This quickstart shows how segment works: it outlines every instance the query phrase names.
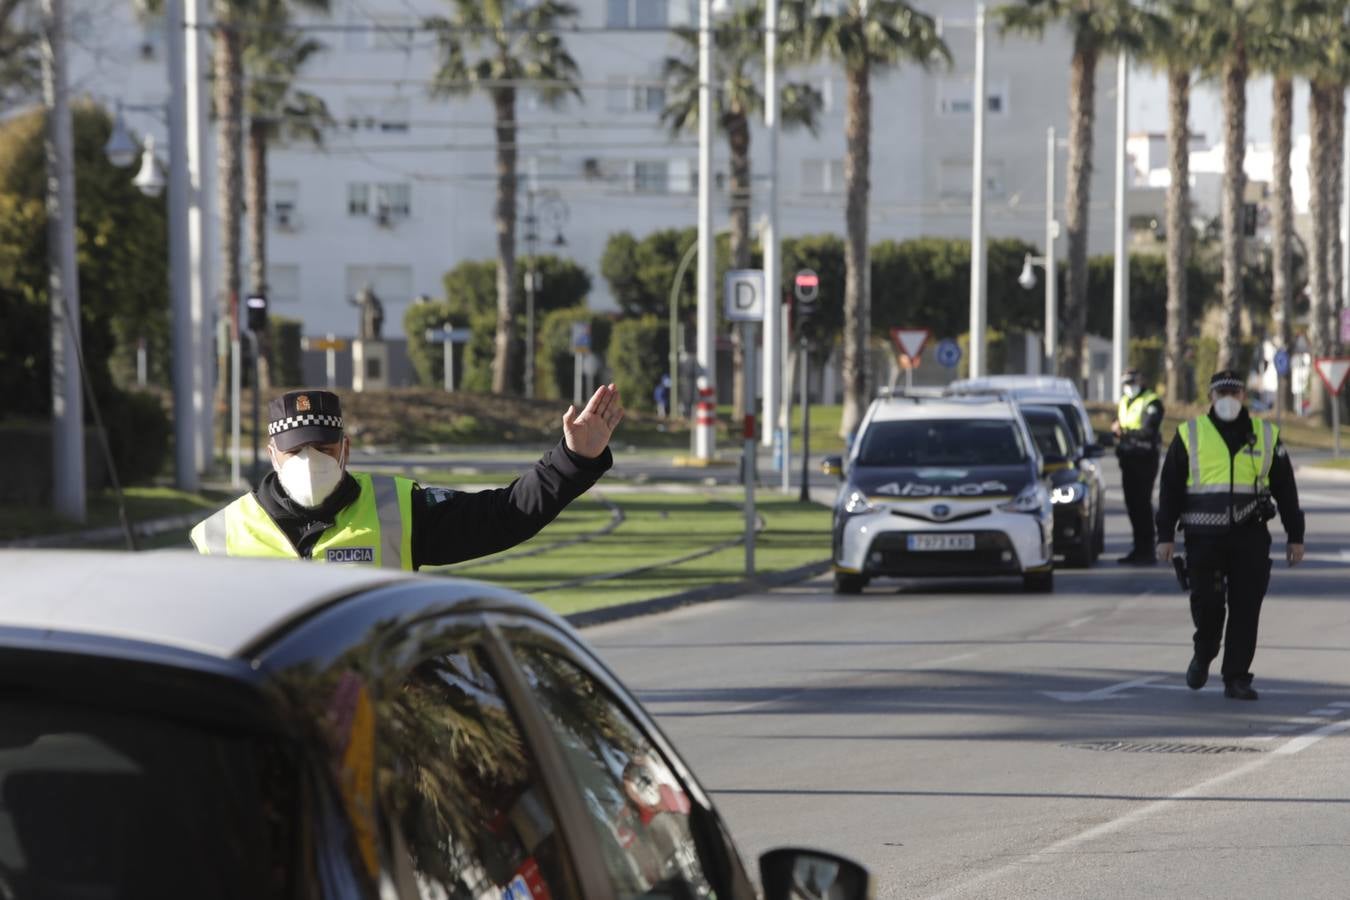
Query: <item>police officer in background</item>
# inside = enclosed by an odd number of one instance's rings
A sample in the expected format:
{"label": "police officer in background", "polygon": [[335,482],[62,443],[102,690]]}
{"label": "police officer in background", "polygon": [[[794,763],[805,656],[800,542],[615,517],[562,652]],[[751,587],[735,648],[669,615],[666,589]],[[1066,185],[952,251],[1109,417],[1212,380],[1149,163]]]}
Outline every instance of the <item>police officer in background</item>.
{"label": "police officer in background", "polygon": [[1145,387],[1140,373],[1134,369],[1127,369],[1122,378],[1122,393],[1112,430],[1117,438],[1116,452],[1121,470],[1124,499],[1132,529],[1133,545],[1130,552],[1118,560],[1122,565],[1155,565],[1153,490],[1157,475],[1164,407],[1161,398],[1151,388]]}
{"label": "police officer in background", "polygon": [[1292,464],[1273,423],[1251,417],[1245,407],[1246,389],[1237,373],[1227,370],[1215,373],[1210,383],[1210,411],[1181,425],[1163,464],[1157,520],[1159,557],[1169,561],[1174,555],[1174,534],[1179,520],[1184,532],[1194,634],[1194,653],[1185,678],[1190,689],[1199,690],[1207,681],[1210,664],[1218,654],[1227,606],[1227,626],[1222,667],[1226,698],[1257,700],[1250,669],[1255,652],[1260,609],[1269,582],[1271,537],[1266,524],[1278,511],[1287,537],[1285,557],[1291,567],[1304,559],[1304,516],[1300,508]]}
{"label": "police officer in background", "polygon": [[202,554],[306,559],[364,564],[412,571],[424,565],[444,565],[504,550],[533,536],[597,481],[613,462],[608,443],[624,412],[613,384],[598,388],[582,412],[570,406],[562,418],[564,439],[506,488],[474,492],[422,487],[408,478],[346,471],[351,454],[338,395],[320,390],[292,391],[269,402],[269,452],[274,468],[255,489],[195,526],[190,537]]}

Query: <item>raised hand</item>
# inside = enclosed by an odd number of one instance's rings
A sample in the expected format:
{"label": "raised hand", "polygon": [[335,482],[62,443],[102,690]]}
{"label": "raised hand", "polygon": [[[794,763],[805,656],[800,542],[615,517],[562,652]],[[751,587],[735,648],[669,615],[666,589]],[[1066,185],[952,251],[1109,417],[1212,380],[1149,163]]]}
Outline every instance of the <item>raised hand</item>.
{"label": "raised hand", "polygon": [[580,413],[571,404],[563,416],[563,427],[566,446],[574,453],[585,458],[593,459],[601,455],[609,443],[615,429],[625,414],[618,392],[614,384],[600,386]]}

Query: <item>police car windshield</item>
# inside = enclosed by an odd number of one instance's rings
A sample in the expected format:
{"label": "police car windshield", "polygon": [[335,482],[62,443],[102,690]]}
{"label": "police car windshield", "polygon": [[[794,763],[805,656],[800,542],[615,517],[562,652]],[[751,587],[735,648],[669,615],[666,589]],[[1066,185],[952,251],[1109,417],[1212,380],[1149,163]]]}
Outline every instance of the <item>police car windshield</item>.
{"label": "police car windshield", "polygon": [[865,431],[856,461],[857,465],[894,467],[1014,465],[1027,459],[1026,450],[1015,423],[1002,419],[953,419],[873,422]]}

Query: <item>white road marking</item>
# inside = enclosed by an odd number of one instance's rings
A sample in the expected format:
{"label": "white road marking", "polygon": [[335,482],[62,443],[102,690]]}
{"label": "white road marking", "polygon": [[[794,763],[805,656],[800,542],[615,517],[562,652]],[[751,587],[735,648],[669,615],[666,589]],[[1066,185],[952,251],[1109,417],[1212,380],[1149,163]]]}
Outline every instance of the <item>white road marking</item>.
{"label": "white road marking", "polygon": [[1335,708],[1323,708],[1310,711],[1308,715],[1315,716],[1334,716],[1342,714],[1343,710]]}
{"label": "white road marking", "polygon": [[1249,738],[1249,740],[1257,742],[1264,742],[1274,740],[1276,737],[1276,735],[1261,735]]}
{"label": "white road marking", "polygon": [[1124,699],[1120,694],[1130,689],[1143,686],[1158,680],[1164,676],[1149,676],[1128,681],[1086,692],[1069,692],[1041,691],[1040,693],[1057,700],[1068,703],[1089,702],[1118,699]]}
{"label": "white road marking", "polygon": [[1290,717],[1284,721],[1297,725],[1308,725],[1317,724],[1323,720],[1314,716],[1302,716],[1298,717]]}
{"label": "white road marking", "polygon": [[[1140,687],[1150,690],[1183,691],[1190,692],[1194,690],[1185,685],[1169,684],[1148,684]],[[1220,679],[1206,687],[1202,688],[1200,692],[1207,693],[1221,693],[1224,687]],[[1260,691],[1261,695],[1294,693],[1293,691],[1281,689],[1271,689],[1262,687]]]}
{"label": "white road marking", "polygon": [[1332,707],[1345,708],[1350,708],[1350,701],[1338,701],[1327,704]]}
{"label": "white road marking", "polygon": [[[1043,861],[1048,857],[1071,850],[1080,845],[1115,832],[1187,798],[1202,794],[1223,783],[1247,774],[1269,764],[1274,757],[1267,755],[1234,769],[1152,802],[1026,855],[1020,859],[983,873],[929,898],[935,900],[959,896],[1022,867]],[[1345,724],[1350,728],[1350,719]]]}
{"label": "white road marking", "polygon": [[1297,730],[1300,726],[1296,724],[1276,724],[1269,727],[1272,731],[1281,732],[1291,732]]}
{"label": "white road marking", "polygon": [[1350,718],[1330,723],[1308,734],[1295,738],[1273,751],[1274,754],[1283,755],[1291,755],[1299,752],[1329,736],[1350,729]]}

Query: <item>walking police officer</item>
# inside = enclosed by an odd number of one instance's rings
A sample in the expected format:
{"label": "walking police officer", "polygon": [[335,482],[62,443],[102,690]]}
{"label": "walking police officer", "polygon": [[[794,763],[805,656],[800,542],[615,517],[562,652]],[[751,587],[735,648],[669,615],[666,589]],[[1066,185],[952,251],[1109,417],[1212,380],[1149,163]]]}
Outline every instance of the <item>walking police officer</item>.
{"label": "walking police officer", "polygon": [[1112,431],[1118,438],[1116,452],[1121,471],[1124,499],[1132,530],[1133,543],[1130,552],[1118,560],[1123,565],[1151,565],[1155,564],[1153,489],[1158,470],[1164,407],[1159,395],[1145,385],[1138,370],[1128,369],[1122,377],[1122,394]]}
{"label": "walking police officer", "polygon": [[292,391],[269,402],[269,450],[274,468],[256,488],[197,525],[190,539],[202,554],[312,559],[317,561],[358,563],[412,571],[424,565],[444,565],[497,552],[529,539],[559,514],[565,506],[592,486],[613,463],[608,443],[624,412],[614,385],[601,386],[580,413],[570,406],[562,419],[564,439],[506,488],[474,492],[422,487],[408,478],[346,471],[350,452],[338,396],[325,390]]}
{"label": "walking police officer", "polygon": [[[1174,554],[1174,534],[1179,520],[1184,533],[1195,650],[1186,675],[1187,685],[1195,691],[1203,687],[1224,635],[1223,675],[1226,698],[1257,700],[1250,669],[1255,652],[1260,609],[1269,582],[1271,537],[1265,523],[1275,517],[1275,503],[1286,534],[1286,558],[1290,567],[1303,560],[1304,523],[1291,462],[1274,424],[1248,415],[1244,383],[1234,371],[1215,372],[1209,388],[1210,412],[1181,425],[1163,464],[1157,521],[1160,559],[1171,560]],[[1227,606],[1227,632],[1223,634]]]}

